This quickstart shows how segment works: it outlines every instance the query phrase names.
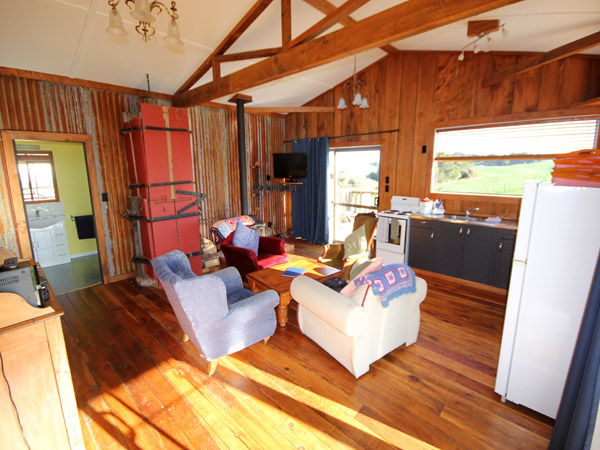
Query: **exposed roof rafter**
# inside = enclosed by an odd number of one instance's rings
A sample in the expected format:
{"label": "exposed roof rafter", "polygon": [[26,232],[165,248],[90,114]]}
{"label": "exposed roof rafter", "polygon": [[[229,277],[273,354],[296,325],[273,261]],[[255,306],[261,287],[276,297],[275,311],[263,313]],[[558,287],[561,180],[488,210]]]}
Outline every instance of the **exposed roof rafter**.
{"label": "exposed roof rafter", "polygon": [[274,0],[258,0],[225,38],[216,48],[213,52],[175,93],[177,95],[191,88],[202,76],[208,72],[212,65],[214,57],[225,53],[250,26],[271,3]]}
{"label": "exposed roof rafter", "polygon": [[514,66],[498,72],[484,80],[482,84],[485,87],[489,87],[526,72],[579,53],[590,48],[600,45],[600,31],[564,45],[542,54],[533,56]]}
{"label": "exposed roof rafter", "polygon": [[[321,12],[327,15],[333,13],[337,8],[327,0],[304,0],[305,2]],[[339,23],[344,26],[349,26],[355,24],[357,21],[347,15],[346,17],[340,17]],[[393,54],[399,52],[393,45],[387,44],[380,47],[381,49],[389,54]]]}
{"label": "exposed roof rafter", "polygon": [[344,4],[330,13],[314,25],[289,42],[285,47],[293,47],[316,37],[337,23],[348,17],[353,12],[371,0],[347,0]]}
{"label": "exposed roof rafter", "polygon": [[479,0],[474,7],[472,0],[455,0],[451,2],[441,2],[437,0],[409,0],[398,5],[374,15],[354,24],[321,37],[298,45],[243,69],[187,92],[175,96],[174,103],[178,106],[189,106],[212,100],[310,69],[345,57],[421,33],[498,8],[519,2],[524,0]]}

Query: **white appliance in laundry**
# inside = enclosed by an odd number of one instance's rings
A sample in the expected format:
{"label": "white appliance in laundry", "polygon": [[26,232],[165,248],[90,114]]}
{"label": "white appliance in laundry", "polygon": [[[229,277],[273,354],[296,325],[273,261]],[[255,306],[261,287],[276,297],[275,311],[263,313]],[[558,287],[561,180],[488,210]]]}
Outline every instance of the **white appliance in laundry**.
{"label": "white appliance in laundry", "polygon": [[383,257],[384,264],[401,263],[408,262],[409,223],[409,219],[410,215],[418,212],[420,199],[417,197],[409,197],[393,196],[391,200],[391,210],[383,211],[378,213],[378,219],[376,245],[376,257]]}
{"label": "white appliance in laundry", "polygon": [[549,183],[527,182],[524,189],[518,226],[495,389],[505,399],[525,406],[552,418],[556,417],[600,250],[600,188],[555,186]]}

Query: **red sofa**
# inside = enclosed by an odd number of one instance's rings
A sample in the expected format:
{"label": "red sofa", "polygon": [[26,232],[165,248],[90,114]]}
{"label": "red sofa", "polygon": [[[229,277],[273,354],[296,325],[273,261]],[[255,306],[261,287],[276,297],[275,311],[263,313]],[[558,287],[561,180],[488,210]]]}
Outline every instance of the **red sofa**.
{"label": "red sofa", "polygon": [[[242,247],[237,247],[232,244],[234,234],[232,231],[227,238],[220,240],[220,245],[226,260],[228,266],[232,266],[237,268],[241,275],[243,280],[247,281],[246,274],[279,264],[285,263],[288,259],[285,249],[285,240],[275,237],[270,237],[260,236],[259,241],[259,250],[257,255],[252,251]],[[244,226],[241,223],[236,226]]]}

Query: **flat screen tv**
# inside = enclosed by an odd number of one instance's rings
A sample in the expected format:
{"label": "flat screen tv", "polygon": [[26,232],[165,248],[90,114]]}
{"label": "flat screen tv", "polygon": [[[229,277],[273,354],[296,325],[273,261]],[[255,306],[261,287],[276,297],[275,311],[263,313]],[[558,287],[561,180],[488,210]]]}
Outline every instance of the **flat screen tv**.
{"label": "flat screen tv", "polygon": [[305,178],[307,175],[307,158],[306,153],[273,153],[273,178]]}

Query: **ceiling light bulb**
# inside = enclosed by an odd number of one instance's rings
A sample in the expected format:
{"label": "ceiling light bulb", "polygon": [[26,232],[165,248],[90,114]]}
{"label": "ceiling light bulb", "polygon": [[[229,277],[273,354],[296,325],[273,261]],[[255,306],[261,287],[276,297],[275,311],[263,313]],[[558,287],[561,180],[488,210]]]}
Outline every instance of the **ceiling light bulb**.
{"label": "ceiling light bulb", "polygon": [[347,108],[347,106],[344,98],[342,96],[339,100],[337,107],[337,109],[343,110]]}
{"label": "ceiling light bulb", "polygon": [[361,104],[361,99],[362,101],[361,95],[360,93],[356,93],[353,101],[353,105],[358,106]]}
{"label": "ceiling light bulb", "polygon": [[475,54],[479,53],[481,49],[480,48],[477,44],[475,44],[473,50],[474,54]]}
{"label": "ceiling light bulb", "polygon": [[180,47],[184,45],[180,38],[180,33],[178,25],[174,17],[168,25],[167,34],[164,40],[170,45],[178,46]]}
{"label": "ceiling light bulb", "polygon": [[458,57],[458,61],[463,61],[465,56],[464,55],[464,50],[462,51],[461,52]]}
{"label": "ceiling light bulb", "polygon": [[135,0],[134,5],[135,5],[134,10],[130,13],[132,17],[141,22],[150,24],[154,22],[156,19],[151,13],[149,2],[148,0]]}
{"label": "ceiling light bulb", "polygon": [[368,103],[366,95],[364,98],[363,96],[360,105],[360,107],[361,109],[365,109],[369,108],[369,104]]}
{"label": "ceiling light bulb", "polygon": [[124,28],[123,23],[121,16],[115,6],[113,6],[109,14],[109,25],[106,31],[111,34],[119,36],[127,36],[128,34]]}
{"label": "ceiling light bulb", "polygon": [[507,37],[509,34],[509,30],[503,26],[502,29],[502,35],[503,37]]}

